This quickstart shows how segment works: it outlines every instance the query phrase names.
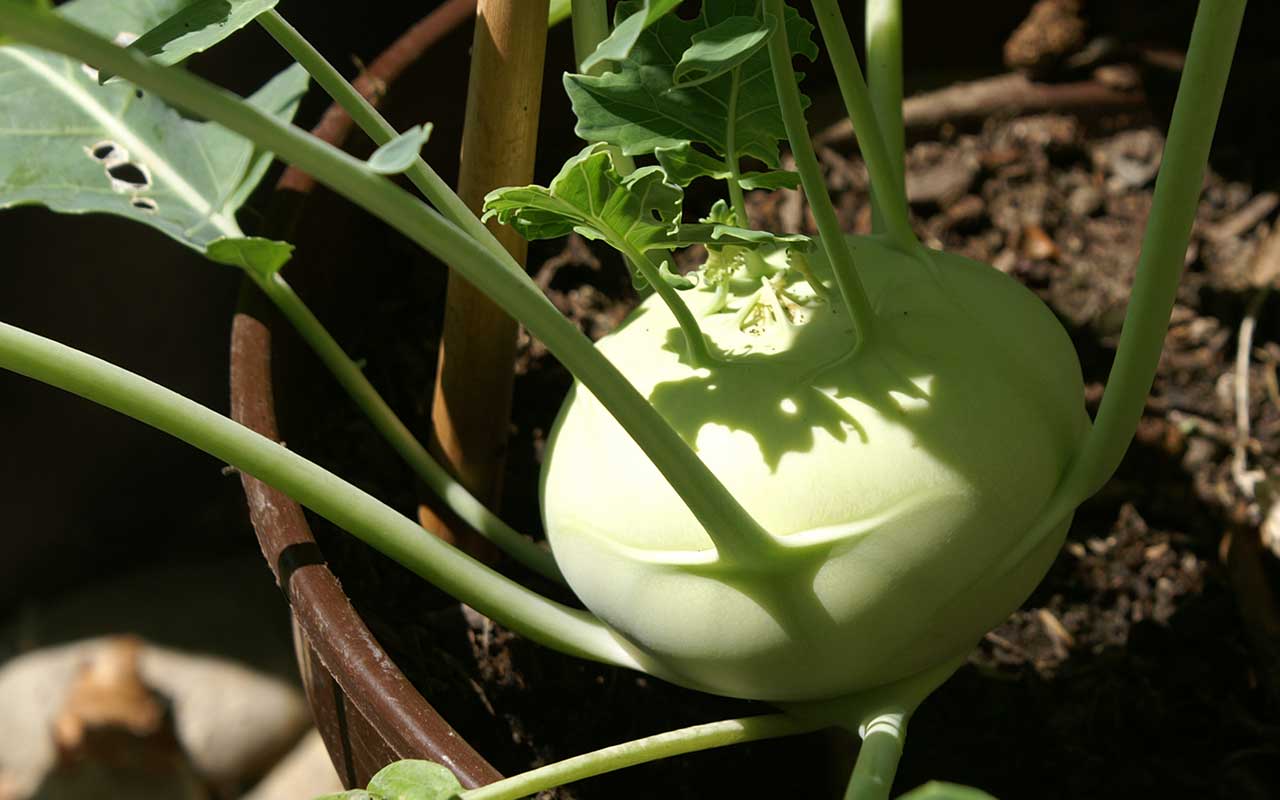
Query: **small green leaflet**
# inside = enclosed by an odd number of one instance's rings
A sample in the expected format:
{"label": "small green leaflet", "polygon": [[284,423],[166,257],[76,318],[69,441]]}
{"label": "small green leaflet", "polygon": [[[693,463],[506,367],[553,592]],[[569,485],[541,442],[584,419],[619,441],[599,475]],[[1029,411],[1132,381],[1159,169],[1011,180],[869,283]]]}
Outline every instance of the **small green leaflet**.
{"label": "small green leaflet", "polygon": [[[0,132],[0,208],[39,203],[61,213],[110,212],[142,222],[201,252],[214,239],[242,236],[234,215],[268,168],[270,155],[255,149],[251,142],[217,125],[191,121],[158,99],[121,80],[99,86],[96,72],[78,61],[42,50],[17,45],[0,47],[0,118],[10,121]],[[183,4],[167,1],[75,0],[60,7],[57,12],[103,36],[121,36],[148,29],[172,15]],[[248,100],[253,106],[285,120],[291,119],[309,80],[304,70],[296,65],[276,76]]]}
{"label": "small green leaflet", "polygon": [[229,237],[215,240],[209,243],[206,250],[206,257],[213,261],[241,268],[255,273],[263,277],[268,277],[279,271],[291,258],[295,248],[292,244],[259,237]]}
{"label": "small green leaflet", "polygon": [[376,173],[384,175],[392,175],[405,172],[417,161],[420,152],[432,133],[433,127],[431,123],[414,126],[381,146],[371,155],[367,162],[369,169]]}
{"label": "small green leaflet", "polygon": [[945,782],[931,781],[902,796],[899,800],[997,800],[994,796],[975,788]]}
{"label": "small green leaflet", "polygon": [[751,248],[773,245],[808,248],[811,240],[800,235],[782,236],[718,223],[681,224],[683,189],[667,180],[662,167],[645,167],[625,177],[616,170],[609,146],[596,143],[569,160],[548,187],[532,186],[505,188],[489,193],[485,199],[485,219],[494,218],[517,229],[527,240],[555,238],[575,232],[589,239],[604,240],[619,251],[668,250],[698,244],[713,246],[734,245]]}
{"label": "small green leaflet", "polygon": [[[688,141],[674,147],[662,147],[655,149],[654,154],[672,182],[685,187],[694,180],[703,177],[727,181],[731,176],[730,170],[724,161],[699,151]],[[745,189],[797,189],[800,185],[800,176],[796,172],[781,170],[740,173],[738,184]]]}
{"label": "small green leaflet", "polygon": [[403,760],[386,766],[372,777],[367,788],[369,792],[382,800],[449,800],[462,791],[462,786],[452,772],[442,765],[423,760]]}
{"label": "small green leaflet", "polygon": [[[210,48],[251,22],[259,15],[275,6],[279,0],[187,0],[176,12],[145,32],[128,46],[164,65],[176,64],[195,54]],[[104,83],[113,76],[104,72],[98,79]]]}
{"label": "small green leaflet", "polygon": [[582,72],[589,72],[598,65],[612,61],[619,61],[627,58],[639,37],[645,30],[664,15],[673,10],[680,4],[681,0],[643,0],[640,9],[623,19],[619,14],[613,31],[581,65]]}
{"label": "small green leaflet", "polygon": [[[699,18],[686,21],[671,13],[661,17],[640,35],[626,58],[615,61],[615,70],[600,76],[565,75],[565,85],[579,122],[575,130],[585,141],[614,143],[627,155],[645,155],[660,147],[675,147],[686,141],[707,146],[717,154],[725,154],[728,100],[733,90],[733,70],[688,86],[676,85],[674,74],[683,54],[694,45],[694,38],[736,17],[755,18],[758,0],[706,0]],[[785,137],[785,127],[778,107],[767,48],[757,47],[735,66],[739,72],[735,129],[738,155],[754,157],[772,168],[778,165],[778,142]],[[788,6],[785,19],[789,44],[793,51],[812,60],[818,54],[810,36],[813,27]],[[622,21],[644,10],[642,3],[630,0],[619,4],[616,16]]]}
{"label": "small green leaflet", "polygon": [[505,188],[489,193],[485,199],[485,220],[495,216],[499,222],[513,226],[527,239],[557,238],[575,231],[588,238],[608,241],[617,249],[634,248],[640,251],[669,247],[670,233],[679,223],[683,198],[682,189],[668,182],[660,166],[642,168],[623,178],[615,168],[608,147],[593,144],[568,161],[548,187],[532,186]]}
{"label": "small green leaflet", "polygon": [[744,63],[764,47],[773,31],[772,17],[767,22],[748,16],[734,16],[693,35],[692,44],[682,55],[672,74],[673,83],[679,87],[690,87],[718,78]]}

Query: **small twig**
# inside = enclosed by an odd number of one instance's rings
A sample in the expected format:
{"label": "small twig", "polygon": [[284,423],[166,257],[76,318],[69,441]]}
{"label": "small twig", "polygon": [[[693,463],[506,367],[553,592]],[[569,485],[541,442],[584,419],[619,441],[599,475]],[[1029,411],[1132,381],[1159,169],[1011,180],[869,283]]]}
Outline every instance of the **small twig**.
{"label": "small twig", "polygon": [[1266,478],[1265,470],[1248,470],[1248,446],[1250,439],[1249,368],[1253,337],[1259,311],[1269,291],[1264,285],[1255,292],[1246,309],[1239,329],[1235,367],[1235,437],[1233,445],[1233,457],[1231,470],[1233,479],[1245,498],[1252,504],[1256,497],[1257,484]]}
{"label": "small twig", "polygon": [[[464,22],[474,19],[477,0],[446,0],[401,35],[353,80],[352,85],[375,107],[379,105],[389,86],[431,47]],[[331,104],[311,132],[324,142],[340,147],[346,140],[353,128],[353,120],[337,102]],[[306,195],[314,188],[315,180],[294,166],[289,166],[276,184],[277,191],[287,190]]]}
{"label": "small twig", "polygon": [[1213,241],[1223,241],[1243,235],[1252,230],[1275,210],[1280,204],[1280,194],[1272,192],[1263,192],[1253,198],[1241,208],[1217,223],[1203,226],[1200,232],[1203,237]]}
{"label": "small twig", "polygon": [[[1095,80],[1060,83],[1038,83],[1019,73],[1010,73],[958,84],[908,98],[904,101],[903,117],[906,130],[932,129],[948,123],[984,118],[998,112],[1017,114],[1052,110],[1103,111],[1140,107],[1147,101],[1142,90],[1119,90]],[[849,120],[844,119],[823,130],[815,139],[816,143],[827,145],[847,143],[853,141],[853,128]]]}

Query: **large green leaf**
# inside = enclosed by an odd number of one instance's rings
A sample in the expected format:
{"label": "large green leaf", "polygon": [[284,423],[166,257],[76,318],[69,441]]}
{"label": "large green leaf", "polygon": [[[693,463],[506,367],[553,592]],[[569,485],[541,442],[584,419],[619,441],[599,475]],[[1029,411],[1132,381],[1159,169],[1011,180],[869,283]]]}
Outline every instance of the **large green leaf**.
{"label": "large green leaf", "polygon": [[[256,150],[249,141],[214,124],[189,121],[160,100],[120,80],[102,87],[91,67],[66,57],[23,46],[4,46],[0,50],[0,208],[37,203],[63,213],[107,212],[141,221],[200,251],[213,239],[242,235],[233,215],[265,172],[270,156]],[[172,14],[178,3],[105,0],[76,0],[59,8],[59,12],[103,35],[118,37],[147,29]],[[284,119],[291,119],[308,82],[305,72],[295,66],[278,75],[249,99],[253,104]]]}
{"label": "large green leaf", "polygon": [[[626,58],[615,62],[616,70],[600,76],[565,75],[565,84],[578,119],[577,134],[587,141],[615,144],[627,155],[649,154],[659,147],[675,147],[686,141],[706,145],[719,154],[725,154],[728,125],[735,124],[737,155],[754,157],[773,167],[778,163],[778,142],[785,137],[785,127],[778,105],[767,49],[756,45],[730,72],[687,86],[676,85],[674,73],[684,53],[696,44],[694,37],[716,28],[734,17],[757,17],[758,0],[706,0],[700,16],[690,21],[671,14],[662,17],[640,35]],[[788,40],[793,51],[811,59],[818,53],[810,37],[812,27],[788,6],[786,18]],[[622,22],[644,8],[634,0],[619,4],[617,14]],[[739,76],[735,119],[728,119],[729,98],[734,89],[734,72]]]}
{"label": "large green leaf", "polygon": [[682,0],[641,0],[640,7],[624,19],[620,18],[611,33],[581,65],[581,70],[588,71],[598,64],[626,59],[642,33],[660,18],[676,8]]}
{"label": "large green leaf", "polygon": [[[275,6],[279,0],[184,0],[173,14],[145,32],[129,46],[165,65],[172,65],[213,46],[251,22],[259,15]],[[110,76],[105,73],[100,76],[100,82],[105,82]]]}
{"label": "large green leaf", "polygon": [[672,74],[674,84],[683,87],[688,87],[715,79],[742,65],[765,46],[773,30],[772,17],[767,21],[753,17],[736,16],[728,18],[705,30],[694,34],[691,46],[683,53]]}

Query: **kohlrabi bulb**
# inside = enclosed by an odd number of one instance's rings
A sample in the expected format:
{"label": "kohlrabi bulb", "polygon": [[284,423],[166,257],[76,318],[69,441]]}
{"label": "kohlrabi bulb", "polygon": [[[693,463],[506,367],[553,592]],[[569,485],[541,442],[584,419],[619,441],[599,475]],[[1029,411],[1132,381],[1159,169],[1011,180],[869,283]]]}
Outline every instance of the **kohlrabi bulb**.
{"label": "kohlrabi bulb", "polygon": [[[787,544],[783,555],[771,563],[729,567],[715,563],[713,542],[663,477],[591,394],[576,385],[561,411],[547,451],[543,477],[543,511],[550,544],[567,580],[590,610],[689,685],[729,696],[785,701],[834,697],[885,684],[959,657],[1022,602],[1049,568],[1070,520],[1039,520],[1045,505],[1088,428],[1079,363],[1066,334],[1049,310],[1025,288],[989,266],[939,251],[908,257],[868,237],[849,240],[876,317],[873,338],[855,352],[852,324],[829,279],[818,293],[798,271],[741,267],[718,294],[710,284],[682,292],[724,364],[688,365],[679,328],[663,303],[651,296],[598,347],[683,436],[756,521]],[[1000,569],[1001,562],[1038,522],[1057,528],[1020,563]]]}

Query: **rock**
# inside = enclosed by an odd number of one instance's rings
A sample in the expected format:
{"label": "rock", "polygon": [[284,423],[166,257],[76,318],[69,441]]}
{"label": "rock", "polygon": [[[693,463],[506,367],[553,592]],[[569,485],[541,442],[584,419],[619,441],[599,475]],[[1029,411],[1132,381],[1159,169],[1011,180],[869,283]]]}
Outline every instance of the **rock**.
{"label": "rock", "polygon": [[[237,789],[261,775],[310,727],[309,713],[300,690],[282,681],[219,658],[189,654],[150,645],[139,645],[136,669],[147,689],[165,697],[171,703],[173,727],[180,745],[203,780],[224,790]],[[0,669],[0,707],[5,710],[5,722],[0,727],[0,786],[9,786],[13,798],[29,798],[57,761],[57,750],[51,731],[80,670],[114,645],[112,639],[94,639],[42,649],[14,658]]]}
{"label": "rock", "polygon": [[1067,206],[1070,213],[1077,217],[1091,217],[1101,209],[1105,198],[1101,190],[1091,185],[1086,184],[1078,186],[1072,190],[1067,199]]}
{"label": "rock", "polygon": [[312,730],[302,740],[251,792],[244,796],[241,800],[307,800],[327,794],[340,792],[344,788],[332,764],[322,739],[317,731]]}
{"label": "rock", "polygon": [[980,166],[976,158],[962,157],[944,160],[921,169],[910,170],[906,177],[906,188],[908,201],[914,205],[933,205],[945,207],[962,197],[970,190]]}
{"label": "rock", "polygon": [[1079,0],[1040,0],[1032,8],[1028,16],[1011,34],[1004,47],[1005,66],[1038,75],[1049,72],[1065,58],[1081,48],[1085,43],[1086,24],[1081,17]]}
{"label": "rock", "polygon": [[81,666],[51,729],[57,755],[54,767],[44,777],[33,795],[41,800],[75,800],[99,797],[126,797],[141,800],[211,800],[210,791],[179,743],[166,700],[144,683],[138,664],[142,643],[134,637],[116,637],[97,650],[91,660]]}

